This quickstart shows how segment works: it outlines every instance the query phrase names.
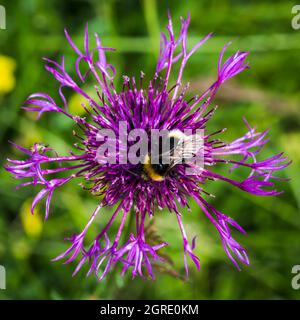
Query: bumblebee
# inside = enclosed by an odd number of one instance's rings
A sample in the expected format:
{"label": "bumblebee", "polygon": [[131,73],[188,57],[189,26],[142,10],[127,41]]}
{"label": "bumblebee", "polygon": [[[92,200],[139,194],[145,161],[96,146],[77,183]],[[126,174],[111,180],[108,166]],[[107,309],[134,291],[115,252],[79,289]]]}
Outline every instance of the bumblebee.
{"label": "bumblebee", "polygon": [[145,157],[143,164],[143,168],[144,178],[159,182],[164,180],[167,175],[171,169],[175,166],[180,163],[186,163],[190,159],[195,156],[198,151],[201,138],[198,134],[186,136],[182,131],[178,130],[173,130],[169,132],[168,137],[170,140],[170,148],[167,154],[170,160],[169,163],[164,163],[163,159],[165,154],[161,153],[162,148],[160,147],[159,161],[155,164],[151,162],[151,157],[148,153]]}

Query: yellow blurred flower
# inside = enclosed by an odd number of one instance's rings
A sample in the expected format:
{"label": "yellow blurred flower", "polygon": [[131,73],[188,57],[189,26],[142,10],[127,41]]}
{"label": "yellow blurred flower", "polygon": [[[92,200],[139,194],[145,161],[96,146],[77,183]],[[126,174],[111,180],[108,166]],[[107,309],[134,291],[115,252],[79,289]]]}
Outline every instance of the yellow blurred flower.
{"label": "yellow blurred flower", "polygon": [[[300,160],[300,152],[299,148],[300,140],[300,134],[297,132],[293,133],[291,133],[283,134],[281,138],[281,144],[284,149],[291,159],[293,159],[294,162],[299,162]],[[287,142],[288,140],[288,144]]]}
{"label": "yellow blurred flower", "polygon": [[25,239],[16,239],[12,244],[12,245],[11,249],[14,256],[16,258],[20,260],[26,260],[31,253],[31,247]]}
{"label": "yellow blurred flower", "polygon": [[20,145],[31,146],[35,143],[43,140],[42,137],[41,132],[38,131],[36,123],[32,124],[30,124],[26,121],[27,122],[22,122],[20,126],[22,134],[18,137],[17,141]]}
{"label": "yellow blurred flower", "polygon": [[42,231],[43,224],[40,213],[39,212],[37,206],[35,209],[34,215],[32,215],[30,210],[31,206],[31,199],[25,201],[21,208],[21,219],[24,230],[27,235],[32,238],[38,238],[40,235]]}
{"label": "yellow blurred flower", "polygon": [[1,73],[0,82],[0,95],[2,95],[8,93],[14,89],[16,80],[15,82],[14,72],[16,67],[16,63],[15,60],[7,56],[1,55],[0,56],[0,75]]}
{"label": "yellow blurred flower", "polygon": [[[69,111],[71,114],[78,115],[80,116],[85,114],[86,112],[82,106],[82,104],[88,107],[89,103],[87,99],[81,96],[80,94],[76,93],[71,96],[69,101],[68,104]],[[89,94],[93,99],[94,97],[92,96],[96,94],[95,93],[88,90],[87,89],[87,94]]]}

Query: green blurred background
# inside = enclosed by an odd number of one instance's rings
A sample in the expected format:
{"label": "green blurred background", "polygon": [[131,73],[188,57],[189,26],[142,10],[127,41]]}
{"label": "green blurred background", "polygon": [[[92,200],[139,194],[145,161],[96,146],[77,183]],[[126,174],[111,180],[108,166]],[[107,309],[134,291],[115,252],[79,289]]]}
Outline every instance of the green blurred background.
{"label": "green blurred background", "polygon": [[[251,69],[228,82],[218,94],[217,102],[220,107],[208,128],[211,132],[223,127],[229,128],[222,139],[229,140],[244,134],[243,116],[260,130],[271,127],[271,141],[264,150],[264,156],[283,151],[293,160],[293,164],[282,172],[280,176],[292,178],[289,183],[279,183],[278,187],[284,190],[285,194],[275,198],[261,198],[247,195],[222,183],[209,184],[206,189],[217,197],[210,200],[213,205],[238,221],[248,232],[247,236],[234,235],[248,250],[251,261],[251,267],[243,267],[241,272],[237,271],[223,251],[217,232],[192,201],[192,213],[185,213],[184,221],[190,237],[198,235],[196,252],[200,257],[203,266],[199,273],[191,264],[189,281],[184,281],[182,245],[175,217],[165,212],[158,212],[152,229],[171,245],[163,251],[173,260],[166,270],[156,270],[156,282],[139,279],[132,281],[129,275],[122,277],[114,272],[99,284],[95,277],[85,278],[86,267],[74,279],[70,276],[76,264],[64,266],[60,262],[53,263],[49,261],[67,247],[62,238],[81,230],[99,200],[81,190],[76,183],[67,185],[54,193],[50,218],[43,224],[43,205],[33,217],[29,213],[30,203],[37,190],[32,187],[14,191],[18,182],[2,169],[0,175],[0,264],[5,266],[7,274],[7,290],[0,290],[1,299],[203,299],[299,299],[300,292],[291,288],[291,267],[300,263],[299,169],[300,165],[300,108],[300,31],[291,28],[291,8],[295,3],[291,1],[198,1],[113,0],[67,1],[14,0],[1,2],[7,10],[7,30],[0,30],[0,116],[1,162],[5,163],[7,157],[21,157],[19,153],[12,149],[8,139],[29,147],[35,142],[45,142],[64,155],[76,141],[72,135],[73,125],[59,114],[44,114],[39,122],[34,122],[34,115],[19,109],[29,93],[45,91],[58,100],[57,83],[44,69],[41,58],[45,56],[56,59],[63,53],[66,57],[68,71],[74,74],[73,64],[75,57],[63,35],[63,28],[67,27],[78,45],[82,48],[84,25],[88,21],[91,34],[97,30],[105,45],[117,48],[117,52],[109,55],[109,61],[117,67],[116,85],[119,86],[122,74],[138,76],[141,69],[150,78],[154,71],[158,50],[160,30],[165,29],[167,8],[171,9],[175,30],[180,26],[179,17],[191,12],[190,45],[209,32],[215,32],[215,37],[204,45],[190,61],[184,75],[184,80],[191,82],[191,93],[196,93],[204,89],[216,75],[216,63],[219,52],[226,42],[234,40],[227,53],[238,49],[250,51]],[[82,114],[79,97],[68,93],[71,112]],[[93,227],[94,237],[104,222],[99,218]],[[105,221],[112,211],[108,208],[103,214]],[[89,83],[84,89],[93,91],[93,83]]]}

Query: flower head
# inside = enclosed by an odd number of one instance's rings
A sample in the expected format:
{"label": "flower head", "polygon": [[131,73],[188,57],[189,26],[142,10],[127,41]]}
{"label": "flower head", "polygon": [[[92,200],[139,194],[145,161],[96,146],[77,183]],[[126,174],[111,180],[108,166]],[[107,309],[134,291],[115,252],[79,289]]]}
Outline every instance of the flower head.
{"label": "flower head", "polygon": [[[246,122],[246,134],[228,144],[214,137],[224,131],[210,132],[208,123],[216,109],[212,102],[219,88],[224,82],[240,73],[248,67],[247,52],[237,52],[224,61],[224,54],[228,44],[222,49],[217,65],[217,74],[215,82],[203,93],[188,100],[184,96],[189,87],[182,85],[183,72],[189,59],[213,34],[208,35],[198,42],[191,50],[187,50],[187,35],[190,17],[181,20],[181,28],[178,38],[174,35],[171,17],[169,16],[166,34],[162,33],[160,50],[155,74],[152,80],[145,86],[142,72],[138,85],[135,78],[123,77],[123,89],[118,93],[113,85],[117,70],[106,61],[106,53],[114,49],[102,45],[100,38],[96,33],[96,48],[90,50],[88,26],[85,31],[83,52],[78,48],[65,30],[66,38],[78,57],[75,63],[76,80],[66,71],[63,57],[60,63],[47,59],[45,68],[59,83],[60,104],[45,93],[35,93],[28,98],[23,108],[37,113],[38,118],[45,112],[55,112],[73,120],[81,133],[76,135],[80,140],[75,145],[77,151],[61,157],[52,149],[38,143],[29,149],[14,145],[27,156],[26,160],[9,160],[9,165],[5,168],[18,179],[29,178],[21,186],[40,185],[41,189],[33,200],[31,212],[42,199],[46,200],[45,220],[49,215],[51,198],[55,191],[73,179],[82,179],[82,187],[102,199],[82,232],[66,239],[71,242],[70,248],[53,260],[66,259],[65,263],[69,263],[79,257],[79,263],[73,274],[76,274],[85,263],[89,265],[88,275],[94,272],[99,280],[103,279],[117,262],[123,265],[122,274],[131,269],[132,277],[147,275],[154,278],[152,262],[165,260],[157,252],[168,244],[164,242],[153,245],[148,244],[145,235],[145,221],[153,217],[157,209],[169,209],[176,218],[182,239],[186,273],[188,274],[188,258],[200,269],[199,259],[195,254],[195,237],[190,243],[182,221],[181,207],[188,207],[188,198],[193,197],[201,209],[218,231],[225,251],[234,264],[239,268],[237,260],[245,264],[250,264],[246,251],[232,236],[232,227],[241,233],[246,232],[232,219],[213,207],[206,198],[205,184],[207,180],[222,180],[244,191],[255,195],[266,196],[276,195],[280,193],[274,189],[274,172],[287,166],[286,158],[281,154],[262,160],[257,160],[257,156],[267,141],[267,131],[260,133]],[[120,122],[128,132],[137,129],[141,129],[148,134],[153,130],[167,130],[178,133],[189,129],[194,134],[196,130],[202,130],[201,147],[196,150],[192,148],[195,144],[188,144],[192,149],[184,149],[184,157],[201,151],[203,168],[187,175],[187,168],[194,169],[198,166],[187,161],[175,162],[162,174],[157,170],[165,167],[154,167],[150,163],[146,171],[143,161],[136,163],[123,161],[128,155],[129,148],[133,145],[132,141],[125,144],[121,142]],[[103,206],[116,207],[109,221],[88,248],[84,242],[88,230]],[[99,151],[107,141],[98,137],[101,130],[113,131],[118,146],[114,161],[102,161]],[[68,104],[63,91],[66,86],[87,101],[82,106],[86,112],[86,117],[75,116],[68,112]],[[240,166],[249,169],[249,175],[245,180],[237,181],[216,173],[213,168],[219,163],[232,165],[231,171]],[[127,235],[127,242],[121,244],[122,234],[129,215],[135,215],[136,231]],[[88,76],[93,76],[96,86],[97,98],[92,97],[81,88]],[[121,216],[121,221],[116,234],[111,241],[108,234],[111,225],[116,223],[116,216]],[[175,63],[179,63],[179,70],[175,84],[169,83],[172,68]],[[87,66],[87,70],[83,75],[81,66],[84,62]],[[239,155],[241,160],[230,160],[232,155]]]}

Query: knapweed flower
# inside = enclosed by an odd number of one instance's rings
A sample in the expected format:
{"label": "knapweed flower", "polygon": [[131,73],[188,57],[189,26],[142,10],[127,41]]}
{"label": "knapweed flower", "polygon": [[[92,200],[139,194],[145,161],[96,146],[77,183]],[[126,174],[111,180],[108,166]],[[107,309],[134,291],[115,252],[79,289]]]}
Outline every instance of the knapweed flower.
{"label": "knapweed flower", "polygon": [[[41,144],[36,144],[29,149],[14,145],[27,156],[26,160],[9,160],[10,164],[5,168],[18,179],[28,178],[20,187],[31,185],[42,187],[32,202],[31,213],[42,199],[46,199],[45,219],[49,216],[51,198],[55,191],[73,179],[82,179],[82,187],[99,197],[99,203],[83,230],[79,233],[69,237],[70,247],[53,260],[65,259],[68,264],[77,258],[79,262],[74,272],[75,275],[83,265],[88,264],[88,275],[94,273],[101,281],[118,261],[123,265],[123,273],[130,269],[133,277],[147,275],[154,278],[153,261],[164,261],[158,251],[169,244],[164,242],[150,245],[145,236],[145,221],[154,216],[156,209],[167,209],[173,213],[182,238],[185,270],[188,275],[187,258],[191,259],[199,270],[200,266],[199,258],[194,254],[195,240],[189,241],[182,220],[181,207],[189,207],[188,198],[194,198],[203,212],[216,228],[219,234],[225,251],[238,269],[238,260],[248,266],[249,261],[246,251],[233,237],[231,228],[246,233],[234,220],[212,206],[206,198],[205,184],[207,180],[224,181],[248,193],[258,196],[273,196],[281,193],[274,189],[274,172],[287,166],[286,158],[280,154],[261,160],[256,159],[267,140],[267,131],[258,132],[246,122],[246,134],[227,144],[214,137],[224,131],[210,132],[208,123],[216,109],[211,103],[222,83],[246,69],[248,65],[245,61],[248,52],[237,52],[224,61],[224,54],[228,44],[222,50],[218,59],[216,80],[205,92],[190,99],[184,98],[189,85],[182,85],[182,75],[189,59],[213,34],[208,34],[190,50],[187,49],[187,34],[190,18],[181,19],[181,29],[177,38],[174,34],[170,14],[166,33],[161,33],[161,43],[158,61],[153,79],[146,85],[142,71],[138,83],[134,77],[123,76],[123,89],[118,93],[114,86],[115,68],[106,61],[106,53],[114,49],[102,45],[99,35],[95,34],[96,48],[90,50],[88,27],[85,28],[84,50],[79,49],[65,30],[66,38],[78,57],[75,64],[76,80],[66,70],[63,57],[60,63],[47,59],[45,67],[59,83],[60,104],[45,93],[36,93],[31,95],[25,103],[24,110],[36,112],[38,118],[45,112],[54,112],[72,119],[78,127],[81,133],[77,134],[78,141],[75,145],[76,151],[64,156],[59,156],[53,149]],[[185,173],[190,162],[178,163],[157,178],[150,174],[151,167],[145,171],[143,163],[123,163],[119,160],[112,163],[99,161],[98,151],[105,141],[99,141],[98,132],[104,129],[114,131],[119,145],[118,150],[125,149],[119,140],[119,122],[125,123],[128,132],[134,129],[142,129],[149,134],[153,129],[177,132],[203,130],[202,144],[203,168],[194,174]],[[86,233],[103,206],[116,207],[108,222],[89,246],[85,243]],[[72,115],[68,111],[68,104],[63,91],[66,86],[87,100],[83,107],[87,113],[85,117]],[[241,166],[249,170],[248,178],[237,181],[214,172],[214,167],[220,163],[231,166],[231,170]],[[93,98],[81,88],[89,75],[94,78],[97,98]],[[135,216],[135,233],[124,235],[124,227],[130,214]],[[169,83],[172,68],[175,63],[180,64],[176,82]],[[116,234],[112,236],[110,228],[118,216],[120,221]],[[120,242],[124,236],[128,239]],[[241,157],[238,161],[236,155]]]}

